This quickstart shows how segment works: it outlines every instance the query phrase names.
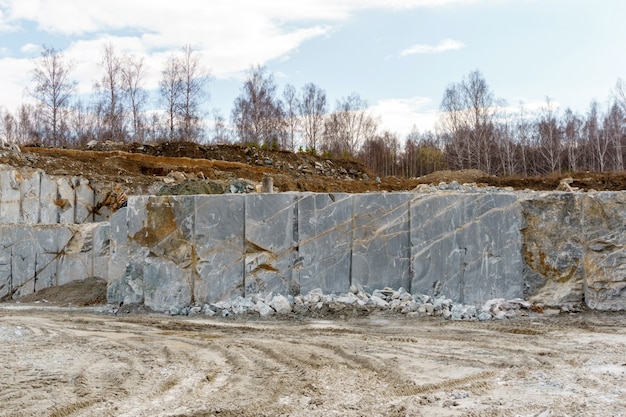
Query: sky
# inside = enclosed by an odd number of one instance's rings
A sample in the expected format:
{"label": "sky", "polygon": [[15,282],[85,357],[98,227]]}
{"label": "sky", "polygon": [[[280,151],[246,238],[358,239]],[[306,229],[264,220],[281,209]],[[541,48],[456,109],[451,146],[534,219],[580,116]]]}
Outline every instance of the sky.
{"label": "sky", "polygon": [[335,108],[337,101],[355,92],[368,103],[372,115],[379,118],[381,127],[404,137],[415,127],[420,131],[434,129],[441,100],[446,87],[479,69],[497,98],[504,99],[513,110],[523,104],[529,110],[546,104],[546,96],[561,110],[568,107],[584,115],[593,99],[606,106],[618,79],[626,79],[626,0],[185,0],[0,0],[0,105],[12,111],[22,103],[32,99],[24,92],[32,83],[33,60],[40,55],[43,45],[62,51],[66,59],[74,63],[72,78],[78,82],[78,94],[88,96],[103,70],[98,66],[105,44],[112,44],[116,51],[133,53],[143,57],[148,68],[146,88],[156,89],[165,60],[188,44],[198,52],[206,69],[212,74],[207,112],[215,110],[227,120],[250,67],[262,64],[273,75],[280,94],[287,83],[299,90],[309,82],[325,90],[330,112]]}

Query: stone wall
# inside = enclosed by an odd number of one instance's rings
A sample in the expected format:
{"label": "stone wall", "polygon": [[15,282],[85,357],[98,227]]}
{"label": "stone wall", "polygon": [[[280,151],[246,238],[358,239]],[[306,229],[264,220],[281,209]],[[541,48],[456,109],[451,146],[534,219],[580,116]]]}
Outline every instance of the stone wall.
{"label": "stone wall", "polygon": [[108,301],[144,303],[157,311],[198,302],[206,303],[253,294],[299,294],[319,288],[326,293],[346,293],[351,286],[360,286],[368,292],[386,287],[435,296],[446,296],[455,302],[478,305],[495,298],[523,298],[548,305],[584,304],[598,310],[626,310],[626,192],[575,193],[555,192],[537,193],[441,191],[418,193],[324,194],[306,193],[202,195],[190,196],[133,196],[126,207],[111,215],[111,186],[97,187],[83,179],[48,175],[40,171],[0,166],[0,299],[12,298],[47,287],[93,276],[108,278]]}
{"label": "stone wall", "polygon": [[[447,196],[443,199],[433,196],[404,193],[384,194],[311,194],[284,193],[218,196],[131,197],[127,208],[112,217],[112,261],[108,298],[113,302],[143,302],[156,310],[198,302],[213,302],[238,295],[262,293],[302,293],[319,287],[325,292],[346,292],[351,285],[359,285],[368,291],[389,286],[415,292],[445,294],[468,303],[480,303],[498,296],[521,296],[521,241],[519,232],[508,235],[498,232],[504,228],[518,230],[519,216],[508,217],[504,214],[516,200],[513,194],[481,195],[477,202],[468,196]],[[485,236],[467,243],[466,235],[479,231]],[[494,258],[507,260],[500,268]],[[450,225],[451,231],[443,229],[441,225]]]}
{"label": "stone wall", "polygon": [[163,197],[143,196],[130,198],[128,206],[111,217],[111,259],[108,297],[111,302],[142,302],[158,311],[195,303],[208,303],[240,296],[274,293],[291,294],[306,293],[316,288],[328,293],[346,293],[353,284],[367,290],[404,287],[408,292],[450,297],[454,302],[479,305],[493,298],[524,298],[549,305],[585,304],[600,311],[625,309],[626,277],[626,195],[622,193],[575,193],[439,192],[427,193],[319,194],[303,193],[177,196]]}
{"label": "stone wall", "polygon": [[0,225],[0,299],[15,299],[28,293],[32,293],[41,289],[95,276],[106,278],[108,274],[109,256],[109,223],[93,223],[82,225]]}
{"label": "stone wall", "polygon": [[4,165],[0,165],[0,223],[5,224],[80,224],[85,223],[107,221],[112,211],[107,202],[112,193],[112,186],[102,186],[97,188],[84,178],[48,175],[41,170],[17,169]]}
{"label": "stone wall", "polygon": [[108,278],[110,227],[107,221],[111,210],[105,203],[110,194],[105,187],[96,191],[86,179],[50,176],[39,170],[19,169],[0,165],[0,300],[13,299],[40,289],[94,276]]}

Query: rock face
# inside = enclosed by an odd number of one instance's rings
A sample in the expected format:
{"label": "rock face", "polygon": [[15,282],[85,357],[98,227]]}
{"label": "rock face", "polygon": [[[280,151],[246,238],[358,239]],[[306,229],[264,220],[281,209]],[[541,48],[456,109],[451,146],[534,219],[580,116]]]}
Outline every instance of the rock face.
{"label": "rock face", "polygon": [[626,192],[571,193],[540,193],[522,202],[524,218],[527,224],[523,230],[525,268],[524,273],[524,295],[532,301],[538,301],[550,305],[585,304],[590,308],[602,310],[626,310]]}
{"label": "rock face", "polygon": [[77,224],[106,221],[111,213],[117,208],[115,199],[111,200],[111,196],[117,193],[111,187],[103,187],[97,190],[85,179],[81,178],[57,176],[50,176],[39,170],[16,169],[5,165],[0,165],[0,223],[5,224]]}
{"label": "rock face", "polygon": [[440,191],[432,193],[358,194],[328,194],[294,193],[251,195],[215,195],[163,197],[132,197],[127,208],[111,217],[112,234],[109,297],[110,302],[143,302],[155,310],[166,310],[172,306],[182,307],[194,303],[208,303],[256,294],[303,294],[318,288],[325,293],[346,293],[353,285],[368,291],[383,287],[402,288],[435,298],[444,296],[456,303],[479,306],[491,299],[524,298],[547,305],[586,305],[603,310],[625,309],[624,295],[626,284],[624,253],[625,226],[624,193],[495,193]]}
{"label": "rock face", "polygon": [[19,225],[0,225],[0,299],[14,299],[37,290],[95,276],[107,277],[109,261],[109,242],[110,228],[108,224],[93,224],[84,225],[57,225],[42,227]]}
{"label": "rock face", "polygon": [[125,207],[126,198],[119,186],[95,187],[84,179],[51,176],[39,171],[0,166],[0,299],[15,298],[38,289],[92,276],[108,277],[109,302],[141,303],[160,311],[212,303],[259,294],[267,306],[275,295],[294,296],[318,290],[327,294],[354,293],[353,288],[372,293],[372,300],[389,303],[374,290],[391,287],[437,299],[444,297],[457,304],[480,306],[493,299],[524,299],[549,306],[585,305],[598,310],[626,310],[626,192],[579,193],[575,192],[518,193],[444,184],[421,192],[405,193],[337,194],[294,193],[158,196],[132,196]]}
{"label": "rock face", "polygon": [[584,298],[586,303],[590,308],[602,310],[626,310],[626,192],[605,192],[591,194],[585,197],[583,201],[583,211],[585,218],[583,237],[585,244],[584,268],[585,272]]}
{"label": "rock face", "polygon": [[[417,195],[408,193],[386,194],[316,194],[284,193],[280,194],[212,196],[131,197],[127,208],[112,216],[112,260],[110,268],[109,297],[111,302],[143,302],[155,310],[165,310],[172,305],[180,307],[194,303],[209,303],[251,294],[301,294],[318,288],[327,293],[347,292],[352,284],[369,291],[386,287],[407,288],[412,291],[436,296],[445,295],[459,302],[479,305],[492,298],[513,298],[522,296],[521,210],[515,194]],[[121,267],[124,257],[127,265]]]}
{"label": "rock face", "polygon": [[330,292],[341,292],[350,286],[352,249],[351,245],[352,241],[353,201],[350,194],[305,194],[299,200],[297,206],[299,253],[293,269],[295,277],[300,286],[300,293],[307,293],[317,288],[324,287]]}
{"label": "rock face", "polygon": [[521,253],[522,242],[520,232],[522,221],[518,196],[512,193],[472,194],[429,194],[415,197],[411,203],[412,289],[418,289],[423,293],[435,297],[445,295],[456,302],[479,305],[492,298],[516,298],[522,295],[521,277],[523,268]]}
{"label": "rock face", "polygon": [[93,223],[105,219],[108,213],[100,200],[111,194],[106,192],[96,192],[87,181],[76,178],[54,177],[37,170],[17,169],[7,166],[0,166],[0,299],[14,299],[37,290],[95,276],[107,279],[110,256],[110,226],[108,222]]}
{"label": "rock face", "polygon": [[585,274],[583,260],[585,251],[584,247],[583,230],[584,225],[583,200],[587,198],[577,194],[566,192],[556,192],[537,195],[522,201],[522,209],[525,222],[522,232],[524,245],[523,250],[525,264],[523,277],[524,297],[553,305],[582,303]]}

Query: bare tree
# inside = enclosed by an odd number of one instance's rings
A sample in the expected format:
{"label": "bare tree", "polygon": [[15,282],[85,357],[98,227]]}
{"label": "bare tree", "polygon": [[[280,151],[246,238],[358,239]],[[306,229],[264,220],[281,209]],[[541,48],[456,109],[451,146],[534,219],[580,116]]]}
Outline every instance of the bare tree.
{"label": "bare tree", "polygon": [[122,88],[125,94],[125,97],[128,102],[128,107],[132,114],[132,134],[134,139],[143,142],[145,138],[144,135],[144,124],[142,118],[142,112],[143,106],[147,98],[147,94],[143,88],[143,84],[146,73],[146,69],[144,65],[144,59],[132,54],[126,54],[120,62],[120,68],[123,86]]}
{"label": "bare tree", "polygon": [[197,141],[201,140],[203,134],[201,105],[208,98],[207,85],[210,79],[209,72],[201,65],[201,56],[188,45],[183,48],[181,56],[172,55],[168,58],[162,71],[160,85],[161,99],[165,105],[168,116],[169,132],[169,140],[182,140]]}
{"label": "bare tree", "polygon": [[284,124],[284,113],[282,104],[276,97],[276,86],[272,74],[266,74],[265,67],[257,66],[250,69],[248,77],[244,83],[241,93],[235,100],[231,117],[241,143],[248,143],[263,144],[267,146],[277,146],[285,133]]}
{"label": "bare tree", "polygon": [[182,93],[180,97],[181,101],[179,106],[178,106],[182,123],[181,130],[182,137],[186,140],[196,141],[200,140],[202,133],[201,115],[200,106],[203,101],[208,99],[207,84],[210,78],[209,73],[201,64],[201,57],[190,45],[186,45],[183,49],[183,54],[179,61],[179,67]]}
{"label": "bare tree", "polygon": [[124,86],[124,82],[122,74],[122,62],[121,58],[116,52],[112,44],[110,43],[104,46],[100,65],[103,71],[102,79],[96,84],[96,91],[100,93],[104,119],[103,119],[105,131],[102,134],[107,138],[113,140],[126,140],[126,135],[124,121],[124,109],[123,104]]}
{"label": "bare tree", "polygon": [[569,170],[574,171],[579,170],[580,164],[580,159],[582,136],[582,132],[583,122],[580,117],[569,108],[567,108],[564,113],[564,145],[566,148],[567,162]]}
{"label": "bare tree", "polygon": [[324,120],[327,112],[326,95],[325,91],[312,83],[308,83],[302,89],[302,98],[300,102],[299,111],[303,127],[303,134],[304,144],[307,149],[316,149],[323,133],[324,125]]}
{"label": "bare tree", "polygon": [[396,135],[388,131],[384,131],[382,134],[367,138],[361,147],[358,154],[359,159],[368,167],[381,176],[399,175],[401,167],[399,161],[400,154],[399,150],[400,148],[398,139]]}
{"label": "bare tree", "polygon": [[15,143],[17,138],[17,121],[13,115],[3,107],[0,107],[0,138],[3,143]]}
{"label": "bare tree", "polygon": [[603,131],[610,148],[609,156],[611,164],[613,170],[618,171],[624,171],[624,157],[623,153],[624,149],[622,141],[624,136],[623,132],[625,115],[618,103],[613,102],[609,109],[607,114],[604,118],[603,125]]}
{"label": "bare tree", "polygon": [[500,168],[497,172],[504,175],[511,175],[516,172],[518,160],[517,156],[516,147],[513,138],[513,124],[509,114],[503,107],[498,116],[498,121],[493,128],[494,144],[498,152],[498,156]]}
{"label": "bare tree", "polygon": [[183,91],[183,86],[180,77],[180,61],[174,56],[170,56],[166,62],[161,74],[160,87],[161,98],[164,104],[167,115],[168,133],[168,137],[170,141],[175,140],[177,135],[176,128],[177,115],[179,114],[179,107]]}
{"label": "bare tree", "polygon": [[496,101],[492,92],[481,72],[477,70],[472,72],[459,83],[451,84],[446,90],[440,107],[443,113],[441,123],[448,135],[448,145],[454,152],[459,168],[476,168],[491,172],[494,165],[492,160],[497,154],[493,149],[494,118],[496,113]]}
{"label": "bare tree", "polygon": [[543,173],[561,172],[561,158],[563,150],[561,132],[558,122],[557,116],[552,102],[549,97],[546,97],[546,104],[542,109],[538,120],[536,124],[536,130],[537,148],[545,164],[545,168],[543,169]]}
{"label": "bare tree", "polygon": [[514,129],[514,135],[515,141],[520,150],[521,167],[519,172],[525,176],[529,175],[529,164],[528,149],[530,146],[532,131],[532,123],[528,120],[526,111],[522,102],[520,102],[518,115]]}
{"label": "bare tree", "polygon": [[17,114],[17,120],[18,124],[17,129],[17,143],[39,142],[41,139],[40,130],[37,125],[38,123],[36,113],[36,109],[33,105],[27,104],[22,104],[19,108]]}
{"label": "bare tree", "polygon": [[227,128],[226,121],[218,109],[213,109],[213,117],[214,121],[213,126],[213,134],[212,141],[213,143],[222,144],[230,143],[230,137],[229,132]]}
{"label": "bare tree", "polygon": [[414,126],[406,139],[404,147],[404,152],[402,156],[402,175],[409,177],[415,177],[424,175],[445,168],[445,163],[438,137],[432,132],[427,132],[420,134]]}
{"label": "bare tree", "polygon": [[146,116],[148,121],[144,132],[146,141],[151,142],[159,142],[167,140],[169,138],[170,130],[168,123],[167,117],[158,112],[151,112]]}
{"label": "bare tree", "polygon": [[326,120],[324,127],[324,139],[322,145],[322,150],[327,151],[339,156],[356,156],[360,147],[366,140],[374,138],[378,127],[378,123],[369,113],[366,102],[360,98],[358,94],[354,93],[337,102],[337,109]]}
{"label": "bare tree", "polygon": [[584,127],[593,156],[594,166],[595,170],[603,173],[606,169],[609,146],[609,142],[601,128],[600,123],[600,117],[598,109],[599,105],[596,101],[592,101],[589,111],[586,118]]}
{"label": "bare tree", "polygon": [[63,142],[63,130],[65,111],[69,104],[70,99],[76,88],[76,83],[70,79],[70,74],[73,64],[64,60],[62,53],[55,49],[44,45],[41,55],[35,62],[35,68],[32,76],[35,86],[31,94],[37,99],[45,128],[46,134],[44,138],[54,146],[57,146]]}
{"label": "bare tree", "polygon": [[626,113],[626,84],[623,79],[622,80],[621,78],[617,80],[615,89],[614,94],[617,102],[625,113]]}
{"label": "bare tree", "polygon": [[296,89],[291,84],[287,84],[283,91],[283,95],[285,116],[286,134],[284,143],[280,145],[282,149],[294,151],[295,147],[296,139],[300,130],[301,122],[299,116],[300,101],[297,96]]}

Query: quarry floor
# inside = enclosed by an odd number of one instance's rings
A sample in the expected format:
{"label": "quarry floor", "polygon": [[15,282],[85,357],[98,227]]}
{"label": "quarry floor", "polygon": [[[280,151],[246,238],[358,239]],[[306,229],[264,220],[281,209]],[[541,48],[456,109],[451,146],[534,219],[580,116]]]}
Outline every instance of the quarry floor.
{"label": "quarry floor", "polygon": [[106,312],[107,306],[77,307],[45,306],[41,304],[2,304],[0,310],[0,416],[364,416],[626,416],[626,315],[588,312],[489,322],[455,322],[436,319],[410,319],[398,316],[371,316],[367,318],[293,321],[281,320],[233,320],[197,317],[174,317],[152,314],[114,315]]}

